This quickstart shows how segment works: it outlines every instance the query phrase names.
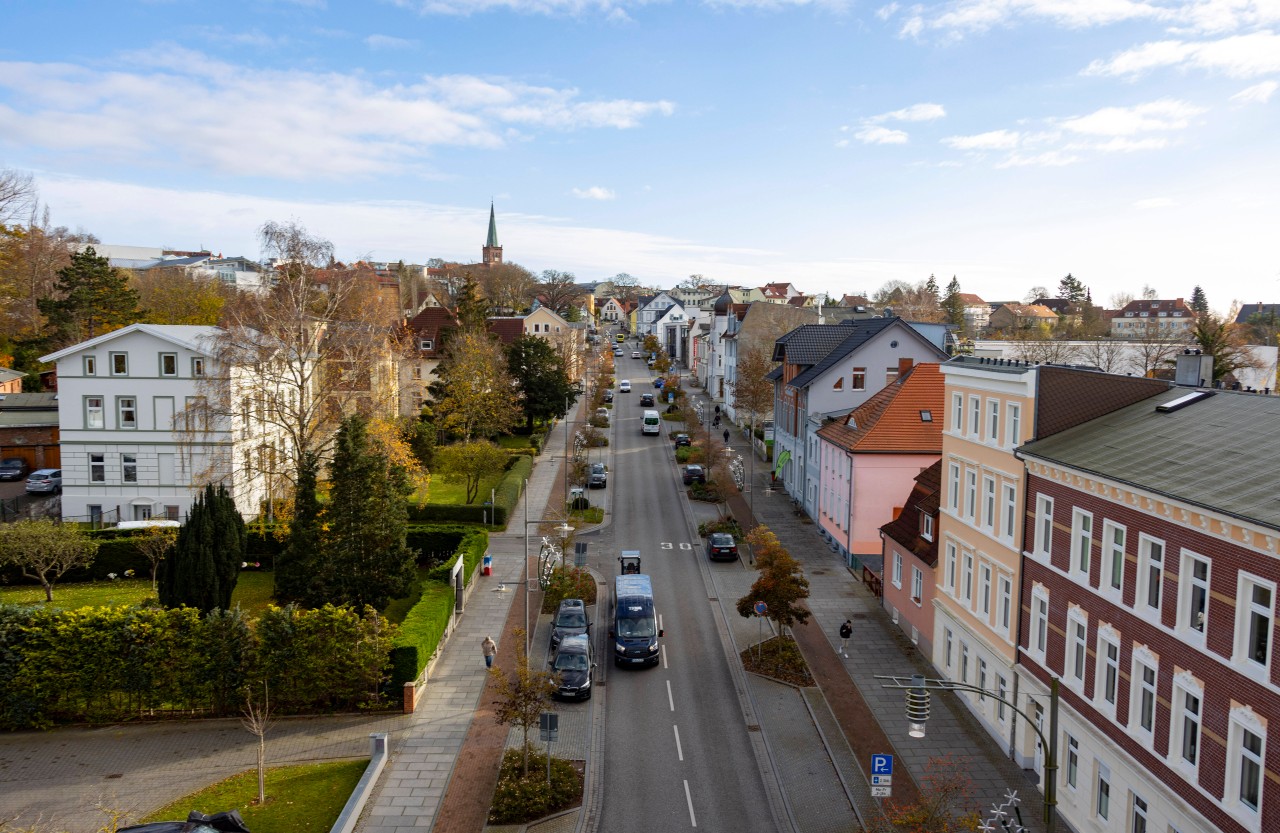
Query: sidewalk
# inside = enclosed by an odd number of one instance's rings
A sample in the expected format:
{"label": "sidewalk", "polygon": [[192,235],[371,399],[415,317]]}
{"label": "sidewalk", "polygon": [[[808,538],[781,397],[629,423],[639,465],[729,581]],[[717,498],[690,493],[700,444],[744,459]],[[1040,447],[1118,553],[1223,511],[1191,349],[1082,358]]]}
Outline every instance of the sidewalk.
{"label": "sidewalk", "polygon": [[[794,514],[790,497],[780,488],[770,493],[770,465],[757,459],[753,484],[755,521],[768,527],[803,566],[810,583],[808,606],[813,614],[808,624],[794,629],[794,634],[862,770],[847,780],[861,781],[869,770],[871,753],[895,754],[893,801],[908,801],[914,785],[927,775],[927,760],[948,754],[973,781],[974,795],[983,812],[1003,800],[1009,790],[1015,790],[1021,800],[1021,817],[1033,832],[1042,829],[1043,800],[1034,773],[1022,770],[980,726],[954,694],[934,693],[927,738],[918,740],[908,737],[903,691],[883,688],[876,675],[941,676],[892,623],[881,603],[823,541],[816,525]],[[836,652],[839,625],[847,618],[853,621],[850,658],[841,658]],[[752,510],[746,495],[731,498],[730,510],[747,531]],[[745,458],[752,452],[740,429],[731,431],[730,447]]]}

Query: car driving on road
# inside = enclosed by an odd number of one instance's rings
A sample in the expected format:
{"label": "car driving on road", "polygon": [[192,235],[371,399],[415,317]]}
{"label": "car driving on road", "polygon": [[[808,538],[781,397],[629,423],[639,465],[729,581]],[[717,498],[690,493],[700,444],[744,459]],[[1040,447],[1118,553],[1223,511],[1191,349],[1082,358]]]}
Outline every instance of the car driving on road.
{"label": "car driving on road", "polygon": [[631,393],[631,383],[629,379],[624,379],[619,382],[618,391],[621,393]]}
{"label": "car driving on road", "polygon": [[640,395],[639,404],[642,407],[654,407],[654,396],[650,393],[645,393]]}

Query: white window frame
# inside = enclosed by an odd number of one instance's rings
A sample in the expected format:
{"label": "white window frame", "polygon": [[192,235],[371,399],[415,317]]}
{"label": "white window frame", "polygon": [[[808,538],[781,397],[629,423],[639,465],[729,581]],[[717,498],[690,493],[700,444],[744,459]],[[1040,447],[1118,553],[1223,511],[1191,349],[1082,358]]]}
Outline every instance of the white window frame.
{"label": "white window frame", "polygon": [[1062,681],[1083,694],[1087,672],[1088,650],[1088,615],[1080,607],[1072,606],[1068,612],[1066,633],[1067,647]]}
{"label": "white window frame", "polygon": [[206,370],[206,361],[204,357],[197,356],[191,358],[191,372],[193,378],[200,378],[204,377]]}
{"label": "white window frame", "polygon": [[[1260,822],[1260,808],[1263,804],[1266,780],[1265,762],[1266,758],[1266,729],[1253,710],[1246,706],[1233,706],[1230,713],[1228,738],[1227,769],[1225,782],[1224,803],[1230,812],[1249,826],[1255,828]],[[1243,776],[1246,761],[1254,762],[1258,768],[1258,795],[1257,808],[1251,807],[1241,798]],[[1244,734],[1247,732],[1261,739],[1261,747],[1256,754],[1244,747]]]}
{"label": "white window frame", "polygon": [[121,453],[120,457],[121,465],[121,479],[123,483],[138,483],[137,457],[136,453]]}
{"label": "white window frame", "polygon": [[968,645],[962,640],[960,640],[959,663],[959,678],[962,683],[968,683],[968,675],[969,653]]}
{"label": "white window frame", "polygon": [[995,688],[998,698],[995,703],[996,715],[998,721],[1003,724],[1007,722],[1007,715],[1008,711],[1006,701],[1008,698],[1008,681],[1003,675],[995,674],[996,684]]}
{"label": "white window frame", "polygon": [[961,483],[961,465],[952,461],[949,465],[949,505],[954,515],[959,515]]}
{"label": "white window frame", "polygon": [[1005,426],[1007,442],[1008,447],[1016,447],[1020,442],[1020,403],[1010,402],[1006,404],[1006,426]]}
{"label": "white window frame", "polygon": [[[1238,575],[1238,580],[1233,661],[1243,670],[1263,681],[1269,681],[1269,669],[1275,650],[1273,638],[1275,624],[1276,584],[1251,574],[1241,571]],[[1267,655],[1264,661],[1259,661],[1249,645],[1254,616],[1267,616]],[[1270,597],[1269,609],[1254,601],[1254,589],[1266,590]]]}
{"label": "white window frame", "polygon": [[[1158,691],[1159,677],[1158,659],[1144,646],[1136,646],[1133,652],[1131,667],[1131,678],[1129,708],[1129,731],[1149,744],[1154,742],[1155,729],[1159,723],[1158,713],[1159,705]],[[1143,726],[1144,714],[1144,695],[1149,695],[1150,709],[1150,727]],[[1150,671],[1149,680],[1146,671]]]}
{"label": "white window frame", "polygon": [[[1149,536],[1144,533],[1139,534],[1139,544],[1137,593],[1135,599],[1135,609],[1157,612],[1156,625],[1160,623],[1159,613],[1165,600],[1163,589],[1167,549],[1164,541]],[[1151,605],[1152,597],[1152,582],[1153,578],[1157,581],[1155,595],[1156,606]]]}
{"label": "white window frame", "polygon": [[943,627],[944,637],[943,641],[944,651],[944,667],[948,670],[952,669],[952,665],[954,634],[950,628]]}
{"label": "white window frame", "polygon": [[993,579],[993,567],[988,561],[980,560],[978,568],[978,589],[977,612],[985,622],[990,623],[992,605]]}
{"label": "white window frame", "polygon": [[1110,819],[1110,799],[1111,777],[1109,767],[1100,761],[1096,761],[1096,774],[1094,788],[1094,798],[1093,815],[1106,821]]}
{"label": "white window frame", "polygon": [[[1099,586],[1100,592],[1117,604],[1122,603],[1125,572],[1125,548],[1127,540],[1127,527],[1105,519],[1103,526],[1101,578]],[[1113,581],[1116,575],[1117,561],[1118,563],[1118,587]],[[1119,537],[1117,542],[1117,532]]]}
{"label": "white window frame", "polygon": [[944,563],[945,567],[944,576],[944,589],[952,596],[956,596],[957,580],[957,565],[958,559],[956,543],[948,541],[945,548],[945,552]]}
{"label": "white window frame", "polygon": [[1072,512],[1072,526],[1069,573],[1085,584],[1089,584],[1092,555],[1092,544],[1093,514],[1075,506]]}
{"label": "white window frame", "polygon": [[[116,398],[116,405],[117,419],[116,428],[122,430],[138,430],[138,412],[137,397],[133,396],[121,396]],[[131,423],[126,421],[125,416],[127,411],[132,412],[132,419]],[[126,403],[131,403],[127,408]]]}
{"label": "white window frame", "polygon": [[923,592],[923,585],[924,575],[918,566],[912,565],[912,574],[911,597],[917,606],[922,606]]}
{"label": "white window frame", "polygon": [[[109,374],[112,376],[128,376],[128,353],[124,352],[109,352]],[[121,369],[117,369],[118,365]]]}
{"label": "white window frame", "polygon": [[1116,717],[1122,679],[1120,670],[1121,644],[1119,636],[1112,627],[1103,625],[1098,628],[1096,655],[1096,669],[1094,691],[1094,700],[1096,707],[1114,721]]}
{"label": "white window frame", "polygon": [[[1174,674],[1172,689],[1168,758],[1172,766],[1194,783],[1198,783],[1199,764],[1203,757],[1204,725],[1204,690],[1203,683],[1184,670]],[[1188,723],[1194,728],[1194,760],[1187,760],[1184,750],[1188,736]]]}
{"label": "white window frame", "polygon": [[85,406],[85,430],[105,430],[105,396],[86,396],[84,400]]}
{"label": "white window frame", "polygon": [[973,469],[966,469],[965,474],[965,495],[964,516],[972,525],[976,525],[977,501],[977,472]]}
{"label": "white window frame", "polygon": [[92,483],[105,483],[105,453],[97,452],[92,452],[88,454],[89,460],[89,481]]}
{"label": "white window frame", "polygon": [[1051,554],[1053,522],[1054,499],[1048,495],[1036,494],[1036,520],[1034,536],[1034,554],[1041,556],[1047,560]]}
{"label": "white window frame", "polygon": [[967,607],[972,610],[974,601],[974,556],[972,552],[962,551],[961,556],[962,561],[961,572],[961,578],[960,597]]}
{"label": "white window frame", "polygon": [[1064,773],[1065,783],[1068,788],[1074,791],[1078,790],[1079,758],[1079,743],[1077,739],[1068,733],[1064,733],[1064,748],[1066,752],[1064,759]]}
{"label": "white window frame", "polygon": [[1007,637],[1011,632],[1013,608],[1013,581],[1012,576],[1001,571],[997,577],[996,630]]}
{"label": "white window frame", "polygon": [[934,537],[934,520],[932,514],[926,512],[922,514],[922,524],[921,537],[928,541],[933,541]]}
{"label": "white window frame", "polygon": [[[1212,565],[1210,559],[1193,551],[1182,549],[1180,558],[1177,626],[1185,640],[1204,648],[1207,630],[1212,573]],[[1196,577],[1196,565],[1204,565],[1204,578]],[[1203,608],[1198,611],[1194,610],[1198,606]]]}
{"label": "white window frame", "polygon": [[972,395],[969,398],[969,423],[967,433],[971,439],[977,440],[981,440],[981,414],[982,410],[981,397]]}
{"label": "white window frame", "polygon": [[996,399],[988,399],[987,432],[987,441],[993,445],[998,445],[1000,441],[1000,435],[999,426],[1000,418],[1000,401]]}
{"label": "white window frame", "polygon": [[1015,484],[1002,483],[1003,504],[1001,510],[1003,523],[1002,536],[1004,540],[1011,542],[1016,539],[1017,525],[1017,488]]}
{"label": "white window frame", "polygon": [[96,355],[85,355],[83,358],[83,376],[96,376]]}
{"label": "white window frame", "polygon": [[951,430],[954,435],[960,436],[964,436],[964,398],[962,393],[953,393],[952,423]]}
{"label": "white window frame", "polygon": [[892,583],[895,588],[901,589],[902,585],[903,560],[901,553],[895,550],[893,553],[892,568]]}
{"label": "white window frame", "polygon": [[1039,658],[1043,665],[1047,651],[1047,641],[1049,629],[1049,592],[1043,585],[1035,584],[1032,590],[1031,615],[1031,627],[1028,642],[1028,651]]}
{"label": "white window frame", "polygon": [[[167,378],[173,378],[178,376],[178,354],[175,352],[163,352],[159,354],[158,364],[159,376]],[[168,361],[170,367],[165,367]]]}
{"label": "white window frame", "polygon": [[1136,793],[1130,792],[1130,833],[1150,833],[1149,821],[1147,812],[1149,808],[1146,800]]}
{"label": "white window frame", "polygon": [[982,525],[992,537],[995,537],[996,489],[996,479],[989,475],[984,475],[982,482]]}

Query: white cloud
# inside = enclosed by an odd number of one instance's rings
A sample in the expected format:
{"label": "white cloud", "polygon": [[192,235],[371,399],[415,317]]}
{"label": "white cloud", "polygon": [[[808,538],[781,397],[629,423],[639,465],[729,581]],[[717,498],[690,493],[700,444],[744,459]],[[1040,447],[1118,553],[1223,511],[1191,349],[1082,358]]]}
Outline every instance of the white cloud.
{"label": "white cloud", "polygon": [[616,198],[616,194],[613,190],[598,186],[592,186],[585,189],[574,188],[570,191],[574,196],[583,199],[602,201],[612,200]]}
{"label": "white cloud", "polygon": [[835,142],[834,146],[838,148],[843,148],[849,145],[849,139],[840,139]]}
{"label": "white cloud", "polygon": [[1170,40],[1147,43],[1119,53],[1109,59],[1092,61],[1081,73],[1090,76],[1138,76],[1155,69],[1171,67],[1190,68],[1219,73],[1233,78],[1247,78],[1280,72],[1280,35],[1270,31],[1260,31],[1211,41],[1194,42]]}
{"label": "white cloud", "polygon": [[912,122],[936,120],[946,116],[945,110],[941,105],[930,103],[919,103],[908,107],[870,117],[864,121],[869,124],[876,124],[888,121],[908,121]]}
{"label": "white cloud", "polygon": [[900,144],[907,143],[909,139],[907,132],[877,126],[868,126],[856,132],[855,137],[865,144]]}
{"label": "white cloud", "polygon": [[[335,179],[399,172],[426,164],[433,146],[497,148],[536,129],[634,128],[651,116],[671,115],[675,106],[668,101],[583,100],[577,89],[533,86],[509,79],[483,79],[472,76],[428,76],[412,84],[380,84],[364,75],[240,67],[184,48],[162,46],[122,56],[117,67],[0,61],[0,90],[8,96],[0,111],[7,138],[47,152],[96,157],[99,163],[142,162],[179,167],[203,167],[230,174],[289,179]],[[210,112],[236,113],[236,119],[175,119],[172,114],[187,111],[195,100]]]}
{"label": "white cloud", "polygon": [[1280,85],[1277,81],[1266,81],[1247,88],[1231,96],[1230,101],[1239,104],[1263,104],[1267,103]]}
{"label": "white cloud", "polygon": [[1107,25],[1126,21],[1148,19],[1162,20],[1174,17],[1174,11],[1161,5],[1131,0],[954,0],[926,10],[923,6],[913,7],[916,14],[902,30],[902,35],[916,37],[928,29],[956,37],[971,33],[982,33],[997,27],[1009,27],[1018,23],[1046,21],[1066,28],[1081,29]]}
{"label": "white cloud", "polygon": [[886,21],[896,13],[899,8],[898,3],[892,2],[877,9],[875,13],[877,18],[878,18],[882,21]]}
{"label": "white cloud", "polygon": [[402,49],[417,46],[417,42],[413,40],[391,36],[376,34],[366,36],[363,41],[365,45],[374,50],[385,50]]}
{"label": "white cloud", "polygon": [[1034,167],[1062,167],[1081,161],[1079,156],[1058,150],[1054,150],[1030,156],[1014,153],[997,165],[998,168]]}
{"label": "white cloud", "polygon": [[1157,197],[1140,200],[1133,203],[1133,207],[1142,210],[1148,210],[1172,207],[1178,204],[1173,199],[1166,197]]}
{"label": "white cloud", "polygon": [[974,135],[947,137],[941,140],[947,146],[960,150],[1008,150],[1017,147],[1022,137],[1020,132],[1001,129]]}
{"label": "white cloud", "polygon": [[1130,107],[1106,107],[1084,116],[1066,119],[1060,122],[1061,126],[1075,133],[1102,136],[1132,136],[1141,132],[1180,130],[1189,126],[1191,118],[1204,112],[1203,108],[1172,99],[1162,99],[1157,101]]}
{"label": "white cloud", "polygon": [[[599,13],[611,20],[626,22],[632,20],[627,10],[650,5],[649,0],[393,0],[397,5],[415,10],[424,15],[471,15],[501,10],[526,14],[572,16]],[[853,0],[701,0],[701,4],[712,8],[753,9],[772,11],[794,8],[813,8],[836,12],[847,11],[853,4]]]}

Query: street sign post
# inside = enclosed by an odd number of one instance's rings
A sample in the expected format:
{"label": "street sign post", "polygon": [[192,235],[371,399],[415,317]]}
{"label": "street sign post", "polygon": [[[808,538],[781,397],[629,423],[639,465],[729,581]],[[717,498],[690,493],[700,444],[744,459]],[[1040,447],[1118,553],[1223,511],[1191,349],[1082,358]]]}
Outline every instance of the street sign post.
{"label": "street sign post", "polygon": [[891,787],[885,786],[871,786],[871,796],[874,798],[886,798],[891,797]]}
{"label": "street sign post", "polygon": [[888,754],[872,754],[871,759],[871,795],[875,798],[887,798],[891,796],[892,786],[893,756]]}
{"label": "street sign post", "polygon": [[541,737],[547,744],[546,761],[546,779],[549,786],[550,783],[550,763],[551,757],[550,744],[558,739],[558,714],[553,712],[542,712],[539,716],[539,726]]}
{"label": "street sign post", "polygon": [[765,601],[760,600],[755,602],[753,606],[753,610],[757,617],[759,622],[757,648],[757,661],[759,661],[761,650],[760,646],[763,641],[763,619],[767,612],[768,607]]}

